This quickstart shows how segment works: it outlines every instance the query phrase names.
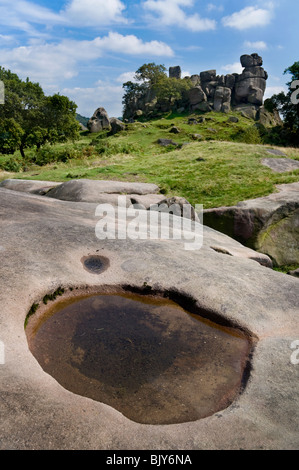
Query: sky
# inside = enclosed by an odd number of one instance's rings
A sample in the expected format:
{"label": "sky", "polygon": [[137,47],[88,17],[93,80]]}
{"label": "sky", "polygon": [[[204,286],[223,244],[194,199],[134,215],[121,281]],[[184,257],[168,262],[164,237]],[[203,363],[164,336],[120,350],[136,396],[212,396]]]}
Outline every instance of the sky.
{"label": "sky", "polygon": [[58,93],[68,96],[78,105],[78,113],[90,118],[98,107],[105,107],[110,117],[121,117],[122,111],[123,83],[133,79],[135,73],[141,65],[153,62],[167,67],[180,65],[184,76],[215,68],[219,75],[236,72],[241,73],[240,55],[257,53],[263,57],[265,70],[269,73],[265,98],[285,89],[290,77],[283,74],[284,70],[298,60],[299,30],[298,26],[299,4],[297,0],[143,0],[70,0],[66,1],[52,0],[0,0],[0,65],[16,74],[23,79],[27,78],[40,84],[47,95]]}

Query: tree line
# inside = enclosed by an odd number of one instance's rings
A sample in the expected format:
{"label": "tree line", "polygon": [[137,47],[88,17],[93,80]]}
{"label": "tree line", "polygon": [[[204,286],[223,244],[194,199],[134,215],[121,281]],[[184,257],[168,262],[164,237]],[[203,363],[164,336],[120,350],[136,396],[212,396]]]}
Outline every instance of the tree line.
{"label": "tree line", "polygon": [[16,150],[20,151],[22,157],[25,158],[25,149],[35,147],[38,149],[46,143],[51,144],[79,138],[80,127],[76,117],[76,113],[77,105],[67,97],[56,93],[52,96],[46,96],[43,90],[39,84],[31,82],[28,77],[24,82],[15,74],[10,71],[0,67],[0,80],[4,83],[5,91],[5,101],[3,105],[0,105],[0,153],[5,154],[13,154]]}

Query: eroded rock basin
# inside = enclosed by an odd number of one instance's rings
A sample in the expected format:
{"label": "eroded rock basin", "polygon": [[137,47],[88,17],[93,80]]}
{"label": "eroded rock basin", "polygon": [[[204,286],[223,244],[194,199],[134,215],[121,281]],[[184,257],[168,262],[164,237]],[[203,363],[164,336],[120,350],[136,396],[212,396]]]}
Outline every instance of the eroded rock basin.
{"label": "eroded rock basin", "polygon": [[192,421],[209,416],[229,406],[240,393],[245,367],[251,347],[250,341],[242,332],[236,329],[221,327],[187,311],[176,303],[164,298],[126,293],[111,293],[79,296],[58,302],[48,308],[42,316],[31,319],[27,329],[27,336],[30,350],[45,371],[56,379],[63,387],[72,392],[112,406],[133,421],[146,424],[170,424]]}

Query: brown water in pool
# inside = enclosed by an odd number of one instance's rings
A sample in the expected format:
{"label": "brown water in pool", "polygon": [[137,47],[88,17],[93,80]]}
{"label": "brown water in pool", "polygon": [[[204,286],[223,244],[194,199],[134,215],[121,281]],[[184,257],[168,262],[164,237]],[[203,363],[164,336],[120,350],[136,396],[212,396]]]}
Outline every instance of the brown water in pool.
{"label": "brown water in pool", "polygon": [[240,332],[223,328],[190,314],[174,302],[160,298],[150,298],[139,295],[118,295],[95,295],[58,304],[42,319],[29,339],[30,349],[44,370],[53,377],[65,388],[75,393],[110,405],[133,421],[150,424],[166,424],[193,421],[210,415],[228,406],[239,393],[245,364],[250,348],[249,341]]}

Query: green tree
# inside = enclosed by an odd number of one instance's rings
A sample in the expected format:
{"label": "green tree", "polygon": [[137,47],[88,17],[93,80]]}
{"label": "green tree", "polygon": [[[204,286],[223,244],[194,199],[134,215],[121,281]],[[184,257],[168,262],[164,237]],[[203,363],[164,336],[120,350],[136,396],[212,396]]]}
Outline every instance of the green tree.
{"label": "green tree", "polygon": [[149,88],[155,85],[161,78],[166,77],[166,69],[164,65],[157,65],[154,63],[148,63],[150,64],[145,64],[140,67],[136,72],[135,77],[135,79],[139,82],[147,83]]}
{"label": "green tree", "polygon": [[154,63],[149,63],[141,66],[135,73],[135,82],[130,81],[125,83],[123,86],[125,93],[123,99],[124,109],[123,118],[133,117],[136,111],[143,108],[145,104],[153,100],[157,103],[155,105],[156,110],[160,107],[171,109],[177,103],[184,100],[186,92],[193,86],[191,80],[170,78],[166,74],[166,69],[164,65],[157,65]]}
{"label": "green tree", "polygon": [[191,89],[193,85],[190,79],[184,79],[180,80],[175,78],[170,78],[165,75],[160,77],[153,87],[156,93],[156,98],[157,96],[158,101],[162,101],[169,102],[171,106],[176,102],[184,99],[186,92]]}
{"label": "green tree", "polygon": [[291,80],[287,83],[288,89],[287,93],[282,92],[278,94],[273,95],[270,99],[265,100],[265,108],[271,112],[276,108],[282,116],[284,120],[283,131],[285,137],[290,143],[298,145],[299,143],[299,104],[294,104],[292,101],[292,96],[294,93],[294,89],[292,85],[295,80],[299,80],[299,60],[285,70],[283,74],[287,74],[291,75]]}
{"label": "green tree", "polygon": [[31,82],[28,77],[24,82],[15,74],[10,71],[0,67],[0,80],[4,81],[5,89],[5,104],[0,106],[0,152],[8,153],[8,149],[12,153],[19,149],[23,158],[25,158],[25,149],[34,146],[38,148],[46,143],[52,143],[69,139],[76,139],[79,135],[79,125],[76,119],[76,105],[66,97],[57,94],[50,97],[45,96],[40,84]]}

